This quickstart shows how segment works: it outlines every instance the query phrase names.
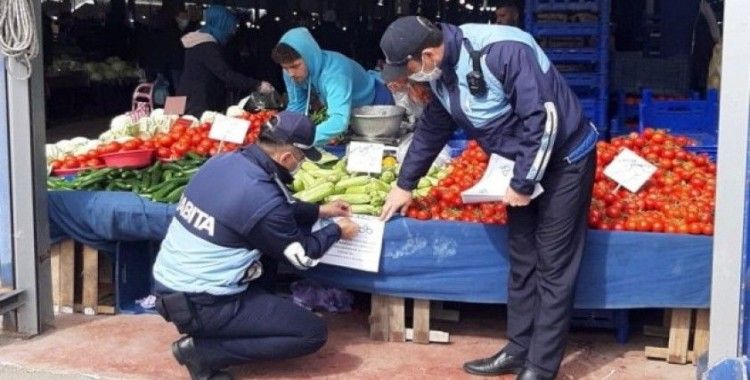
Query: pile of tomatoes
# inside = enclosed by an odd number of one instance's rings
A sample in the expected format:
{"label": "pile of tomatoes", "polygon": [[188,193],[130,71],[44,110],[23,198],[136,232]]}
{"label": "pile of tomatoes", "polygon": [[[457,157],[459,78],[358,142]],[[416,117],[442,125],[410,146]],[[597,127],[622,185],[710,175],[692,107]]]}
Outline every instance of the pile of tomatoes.
{"label": "pile of tomatoes", "polygon": [[[597,144],[597,166],[591,206],[588,221],[591,229],[712,235],[715,203],[716,166],[708,156],[691,153],[683,148],[692,142],[684,136],[673,136],[663,131],[646,129],[642,135],[635,133]],[[474,222],[489,224],[504,224],[507,220],[505,206],[500,203],[488,203],[469,205],[462,204],[460,193],[479,181],[488,163],[488,155],[472,140],[461,156],[454,160],[448,170],[449,174],[431,189],[428,196],[416,199],[407,212],[408,217],[424,220],[429,219]],[[626,147],[657,166],[657,171],[638,193],[632,193],[618,185],[603,174],[604,168],[610,164],[617,154]]]}
{"label": "pile of tomatoes", "polygon": [[[716,166],[707,156],[690,153],[682,148],[691,143],[688,138],[681,136],[674,136],[662,131],[647,128],[642,135],[635,133],[614,139],[609,143],[601,142],[597,144],[598,158],[592,204],[589,215],[589,226],[595,229],[713,235],[716,179]],[[616,183],[604,176],[603,170],[621,150],[626,148],[632,150],[658,167],[657,171],[638,193],[632,193],[624,189],[618,189]]]}
{"label": "pile of tomatoes", "polygon": [[471,222],[487,224],[505,224],[507,220],[505,207],[501,202],[474,204],[463,204],[461,200],[461,192],[475,185],[481,178],[489,161],[488,155],[481,149],[476,141],[470,141],[460,156],[454,159],[447,171],[449,174],[439,182],[437,186],[431,188],[428,196],[416,199],[407,211],[407,216],[422,220],[430,219]]}
{"label": "pile of tomatoes", "polygon": [[[184,119],[180,119],[171,126],[169,133],[157,133],[154,137],[147,139],[135,138],[122,143],[115,141],[103,144],[83,155],[67,156],[62,159],[51,162],[52,170],[61,169],[94,168],[101,167],[105,164],[100,156],[105,154],[128,151],[151,149],[155,150],[157,157],[163,160],[178,160],[184,157],[189,151],[202,156],[214,156],[218,151],[221,142],[208,138],[211,123],[203,123],[196,127],[190,127],[191,122]],[[265,110],[254,113],[247,113],[240,118],[250,121],[250,125],[243,145],[254,143],[258,137],[263,124],[277,113],[274,111]],[[223,143],[222,151],[233,151],[239,148],[239,145],[231,143]]]}

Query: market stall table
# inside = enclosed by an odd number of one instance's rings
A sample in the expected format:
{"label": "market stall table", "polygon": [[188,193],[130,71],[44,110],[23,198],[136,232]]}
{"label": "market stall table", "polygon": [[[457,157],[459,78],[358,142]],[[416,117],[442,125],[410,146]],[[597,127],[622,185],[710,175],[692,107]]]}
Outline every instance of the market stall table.
{"label": "market stall table", "polygon": [[[507,232],[506,227],[443,221],[419,221],[406,218],[400,218],[387,223],[379,274],[367,273],[323,264],[303,274],[308,277],[320,280],[334,286],[376,294],[423,300],[483,303],[507,303],[508,254],[504,243]],[[705,236],[596,231],[590,231],[577,285],[575,306],[579,308],[604,309],[660,308],[705,309],[709,307],[712,238]],[[135,299],[147,296],[150,289],[150,269],[155,255],[148,243],[161,241],[176,206],[150,202],[130,192],[97,192],[49,191],[50,230],[54,241],[68,237],[97,249],[114,253],[118,312],[133,312]]]}

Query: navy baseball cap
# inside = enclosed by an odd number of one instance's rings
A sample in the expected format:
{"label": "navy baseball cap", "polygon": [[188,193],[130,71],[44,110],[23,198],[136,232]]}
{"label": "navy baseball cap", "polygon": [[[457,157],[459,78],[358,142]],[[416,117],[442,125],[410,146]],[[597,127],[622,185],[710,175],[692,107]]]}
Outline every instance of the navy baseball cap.
{"label": "navy baseball cap", "polygon": [[261,136],[280,144],[288,144],[300,149],[309,160],[316,161],[321,160],[321,153],[313,146],[315,138],[316,127],[308,117],[301,113],[286,111],[282,111],[268,121],[264,126]]}
{"label": "navy baseball cap", "polygon": [[409,76],[406,67],[408,61],[413,58],[417,59],[421,58],[411,56],[423,46],[429,35],[437,29],[435,25],[425,18],[420,16],[406,16],[398,19],[391,23],[384,33],[380,41],[380,46],[386,58],[386,63],[381,74],[381,76],[386,83]]}

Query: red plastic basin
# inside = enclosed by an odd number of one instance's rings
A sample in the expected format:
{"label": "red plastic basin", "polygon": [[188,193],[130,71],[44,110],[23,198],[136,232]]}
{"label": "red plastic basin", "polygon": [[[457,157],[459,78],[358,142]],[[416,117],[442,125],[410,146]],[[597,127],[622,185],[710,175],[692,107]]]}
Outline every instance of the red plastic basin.
{"label": "red plastic basin", "polygon": [[100,156],[108,167],[123,168],[139,168],[148,166],[153,163],[155,150],[151,149],[147,149],[143,150],[138,150],[118,152],[100,155]]}

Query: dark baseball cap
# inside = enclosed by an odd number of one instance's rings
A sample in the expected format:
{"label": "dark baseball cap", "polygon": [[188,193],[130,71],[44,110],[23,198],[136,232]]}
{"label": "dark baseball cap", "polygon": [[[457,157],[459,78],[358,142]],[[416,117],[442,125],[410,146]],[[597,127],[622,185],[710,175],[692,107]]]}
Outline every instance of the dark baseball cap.
{"label": "dark baseball cap", "polygon": [[423,46],[428,37],[438,28],[426,18],[419,16],[406,16],[398,19],[391,23],[386,30],[383,35],[380,42],[380,46],[386,58],[386,64],[383,69],[381,76],[386,83],[408,76],[406,65],[410,59],[417,59],[421,58],[411,56]]}
{"label": "dark baseball cap", "polygon": [[300,149],[309,160],[316,161],[321,160],[321,155],[320,151],[313,147],[315,137],[316,127],[308,117],[301,113],[286,111],[282,111],[269,120],[264,126],[261,137],[269,139],[280,144],[288,144]]}

